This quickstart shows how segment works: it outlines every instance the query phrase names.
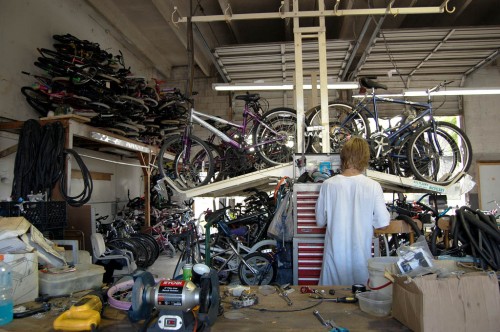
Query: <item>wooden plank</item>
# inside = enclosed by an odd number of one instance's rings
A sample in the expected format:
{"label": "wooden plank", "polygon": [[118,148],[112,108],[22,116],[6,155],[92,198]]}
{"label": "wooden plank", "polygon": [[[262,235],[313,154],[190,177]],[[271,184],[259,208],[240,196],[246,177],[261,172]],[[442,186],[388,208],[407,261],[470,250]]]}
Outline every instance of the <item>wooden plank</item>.
{"label": "wooden plank", "polygon": [[[90,173],[93,181],[94,180],[111,181],[112,174],[113,175],[115,174],[111,173],[108,173],[91,171]],[[81,179],[83,178],[81,173],[80,170],[72,169],[71,176],[72,179]]]}
{"label": "wooden plank", "polygon": [[92,121],[88,118],[83,116],[81,116],[74,114],[66,114],[62,115],[57,115],[49,117],[43,117],[39,119],[42,120],[62,120],[71,119],[76,121],[80,123],[86,123]]}
{"label": "wooden plank", "polygon": [[1,151],[0,152],[0,158],[3,158],[17,152],[18,144],[14,145]]}
{"label": "wooden plank", "polygon": [[[375,232],[376,235],[381,234],[397,234],[412,233],[413,231],[412,229],[405,221],[401,220],[391,220],[389,225],[385,228],[381,229],[376,229]],[[420,230],[422,228],[422,224],[420,220],[414,219],[413,220],[417,225]]]}

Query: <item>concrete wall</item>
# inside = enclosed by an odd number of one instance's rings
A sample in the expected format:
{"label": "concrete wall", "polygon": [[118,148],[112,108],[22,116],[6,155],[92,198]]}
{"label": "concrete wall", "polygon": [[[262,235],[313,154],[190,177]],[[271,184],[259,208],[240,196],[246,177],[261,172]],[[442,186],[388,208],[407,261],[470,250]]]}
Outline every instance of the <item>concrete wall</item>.
{"label": "concrete wall", "polygon": [[[465,130],[471,142],[473,149],[473,163],[469,172],[476,180],[477,168],[476,161],[496,161],[500,162],[500,150],[499,146],[500,138],[500,95],[494,95],[490,96],[470,96],[464,97],[464,114]],[[466,87],[500,87],[500,58],[496,61],[484,68],[471,75],[466,81]],[[477,185],[472,192],[477,194]]]}
{"label": "concrete wall", "polygon": [[[0,73],[0,117],[6,120],[26,120],[32,118],[38,118],[38,114],[27,104],[20,92],[20,87],[33,84],[33,79],[20,73],[24,71],[43,74],[33,63],[39,55],[36,48],[52,48],[53,40],[51,35],[69,33],[81,39],[99,43],[102,48],[113,54],[118,54],[120,50],[123,52],[126,65],[131,67],[134,74],[149,77],[158,77],[156,71],[141,59],[136,57],[126,45],[120,42],[123,38],[96,13],[85,1],[67,0],[0,0]],[[127,191],[130,190],[131,198],[141,195],[143,188],[142,172],[140,168],[115,164],[103,161],[98,161],[84,157],[87,167],[92,171],[109,173],[113,174],[111,181],[94,181],[94,191],[91,201],[99,214],[109,214],[116,209],[116,201],[121,202],[120,206],[127,201]],[[0,159],[0,200],[8,200],[11,191],[15,153]],[[0,131],[0,151],[17,144],[17,135]],[[123,159],[117,156],[95,153],[91,151],[77,150],[83,154],[98,156],[105,159],[129,163],[138,164],[136,159]],[[72,196],[81,191],[81,180],[72,180]]]}

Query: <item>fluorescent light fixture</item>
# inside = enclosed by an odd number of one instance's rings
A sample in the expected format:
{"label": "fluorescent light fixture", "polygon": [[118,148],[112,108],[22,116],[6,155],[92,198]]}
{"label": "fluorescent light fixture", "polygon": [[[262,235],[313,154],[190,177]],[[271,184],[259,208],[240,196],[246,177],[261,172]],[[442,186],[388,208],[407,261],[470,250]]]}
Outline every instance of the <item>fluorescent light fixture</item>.
{"label": "fluorescent light fixture", "polygon": [[257,90],[293,90],[294,87],[293,84],[271,83],[248,83],[244,84],[232,83],[226,84],[222,83],[220,84],[213,84],[212,86],[214,90],[219,91],[234,91]]}
{"label": "fluorescent light fixture", "polygon": [[[450,89],[431,92],[431,96],[440,96],[463,95],[500,95],[500,88],[452,88]],[[427,91],[422,90],[406,91],[402,93],[396,94],[377,94],[378,97],[412,97],[427,96]],[[351,96],[354,98],[363,98],[371,95],[363,95],[359,94]]]}
{"label": "fluorescent light fixture", "polygon": [[[292,90],[295,88],[294,84],[282,83],[220,83],[216,83],[212,85],[214,90],[219,91],[234,91],[257,90]],[[359,84],[356,82],[336,82],[334,83],[329,83],[327,87],[330,89],[345,89],[350,90],[359,88]],[[303,87],[304,89],[308,90],[312,89],[312,84],[304,84]],[[317,88],[320,89],[320,85],[318,83]]]}
{"label": "fluorescent light fixture", "polygon": [[[336,83],[330,83],[327,85],[328,89],[343,89],[347,90],[358,89],[360,85],[356,82],[338,82]],[[303,87],[304,89],[308,90],[312,89],[312,85],[310,84],[304,84]],[[316,89],[320,89],[320,85],[318,84]]]}

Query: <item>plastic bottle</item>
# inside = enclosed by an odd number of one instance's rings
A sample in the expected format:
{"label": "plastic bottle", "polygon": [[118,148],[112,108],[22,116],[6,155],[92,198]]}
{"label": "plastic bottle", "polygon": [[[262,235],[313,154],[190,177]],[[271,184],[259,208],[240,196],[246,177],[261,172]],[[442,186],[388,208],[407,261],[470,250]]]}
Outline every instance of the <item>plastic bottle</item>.
{"label": "plastic bottle", "polygon": [[13,320],[13,302],[12,275],[10,266],[4,262],[4,255],[0,254],[0,326],[7,324]]}

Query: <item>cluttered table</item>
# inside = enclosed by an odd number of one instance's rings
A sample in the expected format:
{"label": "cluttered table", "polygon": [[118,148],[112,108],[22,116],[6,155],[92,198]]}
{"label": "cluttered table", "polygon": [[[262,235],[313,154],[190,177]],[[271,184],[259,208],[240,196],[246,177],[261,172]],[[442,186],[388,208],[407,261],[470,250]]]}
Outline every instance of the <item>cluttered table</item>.
{"label": "cluttered table", "polygon": [[[292,304],[288,305],[285,299],[268,287],[263,289],[253,285],[248,293],[257,297],[256,304],[247,307],[235,308],[232,302],[240,298],[232,295],[225,286],[221,286],[221,301],[224,311],[216,320],[210,331],[332,331],[331,327],[323,326],[313,313],[316,309],[325,321],[331,321],[333,325],[344,328],[349,331],[409,331],[406,327],[390,316],[384,317],[375,317],[360,310],[358,303],[331,302],[327,299],[336,298],[352,297],[351,287],[327,287],[313,286],[309,288],[323,293],[324,300],[312,298],[317,294],[311,293],[305,293],[300,286],[291,286],[287,293]],[[0,327],[0,331],[35,331],[39,332],[54,331],[52,325],[55,318],[60,315],[64,308],[69,307],[80,295],[74,294],[72,299],[65,298],[51,299],[52,309],[47,312],[19,319]],[[132,323],[128,320],[126,312],[115,309],[109,306],[105,306],[98,331],[139,331],[144,325],[140,323]],[[28,303],[27,306],[39,307],[40,303]],[[331,295],[333,289],[335,294]]]}

